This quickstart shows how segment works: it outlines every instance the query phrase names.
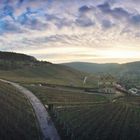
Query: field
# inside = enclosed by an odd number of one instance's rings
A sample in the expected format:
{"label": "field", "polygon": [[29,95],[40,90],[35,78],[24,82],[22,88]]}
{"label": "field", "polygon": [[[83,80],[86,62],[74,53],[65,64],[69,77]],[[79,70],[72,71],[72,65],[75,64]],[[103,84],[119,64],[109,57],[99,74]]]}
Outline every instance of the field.
{"label": "field", "polygon": [[51,88],[35,86],[28,86],[29,89],[33,91],[38,98],[45,104],[43,105],[49,104],[53,104],[54,106],[50,113],[52,117],[58,131],[62,139],[63,140],[139,140],[140,138],[140,97],[125,97],[114,100],[110,102],[105,97],[94,95],[90,95],[82,93],[67,91],[58,90]]}
{"label": "field", "polygon": [[89,139],[96,140],[136,140],[140,139],[140,125],[139,127],[140,121],[140,107],[136,108],[122,104],[118,103],[112,103],[110,104],[106,104],[90,106],[86,106],[68,107],[56,107],[52,113],[53,118],[58,129],[61,135],[63,140],[91,140]]}
{"label": "field", "polygon": [[97,95],[85,94],[81,92],[73,91],[68,91],[54,88],[50,88],[43,86],[42,87],[38,86],[26,86],[29,90],[33,91],[33,92],[45,105],[48,104],[58,104],[58,105],[62,104],[66,105],[64,104],[90,104],[99,103],[108,102],[108,101],[105,97]]}
{"label": "field", "polygon": [[7,84],[0,82],[0,139],[3,140],[40,140],[40,134],[39,130],[38,125],[36,122],[36,119],[34,113],[30,104],[24,96],[20,93],[13,87],[8,84]]}

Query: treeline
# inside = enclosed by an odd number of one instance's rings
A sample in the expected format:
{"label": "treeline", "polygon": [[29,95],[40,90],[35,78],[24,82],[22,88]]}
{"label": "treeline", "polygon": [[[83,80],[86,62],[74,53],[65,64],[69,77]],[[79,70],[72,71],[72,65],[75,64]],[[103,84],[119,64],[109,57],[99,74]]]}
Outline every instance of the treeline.
{"label": "treeline", "polygon": [[43,66],[49,65],[52,63],[45,61],[39,61],[34,57],[24,54],[9,52],[4,52],[0,51],[0,70],[8,70],[19,69],[27,67]]}
{"label": "treeline", "polygon": [[0,70],[10,70],[15,69],[22,68],[26,66],[31,66],[35,63],[38,63],[37,59],[31,56],[23,54],[10,52],[4,52],[0,51]]}
{"label": "treeline", "polygon": [[7,70],[18,69],[22,68],[26,66],[30,66],[33,64],[31,62],[27,61],[26,62],[22,61],[18,61],[8,60],[10,61],[6,60],[0,60],[0,70]]}
{"label": "treeline", "polygon": [[13,60],[18,61],[37,61],[36,58],[33,57],[28,55],[18,53],[8,52],[4,52],[0,51],[0,60],[6,60],[15,61]]}

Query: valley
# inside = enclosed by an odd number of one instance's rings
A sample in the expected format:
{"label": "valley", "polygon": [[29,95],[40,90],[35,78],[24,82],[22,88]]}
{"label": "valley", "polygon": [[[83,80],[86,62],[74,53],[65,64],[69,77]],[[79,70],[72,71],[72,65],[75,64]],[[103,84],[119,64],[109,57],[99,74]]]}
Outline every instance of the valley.
{"label": "valley", "polygon": [[[1,100],[0,105],[2,114],[0,115],[2,123],[0,130],[0,138],[7,140],[13,137],[14,140],[18,140],[21,134],[25,140],[35,139],[39,140],[43,139],[43,133],[47,134],[50,130],[51,126],[46,124],[53,124],[54,129],[56,130],[61,140],[87,140],[91,139],[100,140],[119,140],[117,139],[126,140],[136,140],[140,139],[139,135],[140,131],[139,123],[140,117],[140,101],[139,92],[137,94],[130,92],[129,88],[138,88],[139,83],[132,85],[128,83],[125,78],[120,81],[116,78],[114,74],[102,73],[104,74],[93,74],[74,69],[67,66],[38,61],[37,59],[28,56],[26,61],[21,59],[23,56],[19,54],[18,57],[22,57],[17,61],[12,55],[12,60],[8,57],[5,61],[5,58],[1,58],[0,64],[0,78],[8,81],[15,82],[15,84],[9,85],[9,83],[0,82],[0,92]],[[39,118],[43,118],[42,113],[43,115],[46,111],[49,116],[49,121],[44,122],[45,118],[43,120],[42,126],[39,126],[41,122]],[[25,97],[21,90],[16,89],[14,85],[19,85],[27,89],[24,91]],[[41,104],[44,111],[37,114],[36,109]],[[35,96],[35,100],[31,99],[30,93]],[[35,109],[32,102],[37,100]],[[51,135],[50,134],[50,139],[55,140]],[[8,136],[5,134],[8,130]],[[8,118],[4,117],[8,114]],[[8,127],[4,127],[5,123]],[[24,130],[26,126],[28,129]],[[129,86],[126,86],[127,82]],[[14,119],[16,115],[17,119]]]}

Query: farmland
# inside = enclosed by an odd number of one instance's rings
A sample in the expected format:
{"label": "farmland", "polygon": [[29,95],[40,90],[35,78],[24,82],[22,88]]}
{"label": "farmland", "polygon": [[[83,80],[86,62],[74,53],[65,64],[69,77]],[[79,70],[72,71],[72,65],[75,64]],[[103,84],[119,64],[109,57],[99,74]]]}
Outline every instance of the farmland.
{"label": "farmland", "polygon": [[81,92],[69,91],[61,90],[53,88],[49,88],[44,86],[40,87],[41,86],[25,86],[29,89],[45,104],[65,104],[63,105],[68,104],[90,104],[97,103],[108,102],[108,101],[105,97],[101,96],[93,95],[89,94],[85,94]]}
{"label": "farmland", "polygon": [[58,129],[59,130],[63,140],[83,140],[87,139],[102,140],[132,140],[136,140],[140,139],[140,125],[139,127],[140,121],[140,107],[136,108],[119,103],[113,103],[109,104],[106,104],[89,106],[79,106],[72,108],[74,107],[64,107],[58,108],[56,107],[52,113],[53,118]]}
{"label": "farmland", "polygon": [[140,97],[123,97],[115,100],[115,102],[109,102],[107,98],[101,96],[95,95],[90,95],[78,92],[67,91],[57,90],[55,88],[51,88],[35,86],[28,86],[29,89],[33,91],[38,98],[45,104],[43,105],[49,104],[53,104],[54,106],[52,110],[49,110],[56,127],[62,139],[63,140],[90,140],[88,139],[101,140],[136,140],[140,139],[140,125],[139,127],[140,121]]}
{"label": "farmland", "polygon": [[7,84],[0,82],[0,139],[5,140],[29,140],[33,139],[36,140],[40,140],[40,134],[39,130],[38,125],[36,122],[36,118],[35,117],[34,112],[30,104],[26,98],[13,87],[8,84]]}

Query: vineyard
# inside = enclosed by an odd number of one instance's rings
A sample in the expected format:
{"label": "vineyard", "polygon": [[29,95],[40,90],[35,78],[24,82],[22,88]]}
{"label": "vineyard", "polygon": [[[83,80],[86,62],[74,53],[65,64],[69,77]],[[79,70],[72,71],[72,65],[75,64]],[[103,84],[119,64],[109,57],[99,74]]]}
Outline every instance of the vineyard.
{"label": "vineyard", "polygon": [[140,108],[135,108],[121,104],[112,103],[110,104],[105,104],[99,105],[87,106],[67,107],[57,107],[53,110],[52,115],[56,125],[63,140],[113,140],[139,140],[140,138],[140,125],[139,127],[140,121]]}
{"label": "vineyard", "polygon": [[73,93],[75,92],[57,90],[52,88],[52,89],[45,87],[33,86],[35,87],[27,87],[31,90],[40,98],[45,105],[50,103],[54,104],[54,108],[50,110],[50,113],[58,131],[62,139],[63,140],[139,140],[140,138],[140,97],[125,97],[117,99],[113,102],[109,102],[105,97],[94,95],[86,95],[82,93]]}
{"label": "vineyard", "polygon": [[57,105],[62,104],[88,104],[99,103],[108,102],[108,100],[104,97],[99,95],[85,94],[81,92],[69,91],[61,90],[54,88],[50,88],[43,86],[42,87],[38,86],[25,86],[34,93],[45,105],[48,104],[59,104]]}
{"label": "vineyard", "polygon": [[39,140],[40,138],[40,134],[38,130],[38,127],[35,120],[36,119],[34,113],[30,104],[24,96],[20,93],[13,87],[8,84],[7,84],[0,82],[0,139],[3,140],[31,140],[31,139],[35,140]]}

